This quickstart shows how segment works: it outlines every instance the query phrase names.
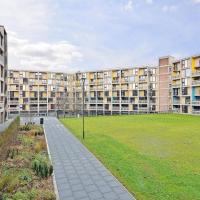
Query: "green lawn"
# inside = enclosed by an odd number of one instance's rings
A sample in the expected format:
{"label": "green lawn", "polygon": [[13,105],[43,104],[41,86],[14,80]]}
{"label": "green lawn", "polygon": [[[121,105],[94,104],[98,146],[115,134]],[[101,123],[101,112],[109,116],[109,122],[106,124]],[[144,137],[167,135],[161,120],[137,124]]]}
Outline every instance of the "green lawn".
{"label": "green lawn", "polygon": [[146,115],[124,116],[92,117],[85,119],[86,139],[82,141],[82,119],[73,118],[61,119],[61,121],[85,144],[126,187],[132,193],[140,200],[172,200],[176,199],[181,200],[200,200],[200,117],[195,116],[164,114],[162,115]]}

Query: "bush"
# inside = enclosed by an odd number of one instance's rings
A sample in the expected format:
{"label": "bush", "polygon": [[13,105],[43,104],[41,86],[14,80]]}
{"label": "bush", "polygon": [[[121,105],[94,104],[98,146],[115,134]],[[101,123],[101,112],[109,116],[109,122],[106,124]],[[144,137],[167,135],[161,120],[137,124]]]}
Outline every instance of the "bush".
{"label": "bush", "polygon": [[1,157],[6,157],[8,145],[12,140],[15,140],[17,135],[19,126],[19,121],[20,123],[19,117],[17,117],[4,132],[0,133],[0,153]]}
{"label": "bush", "polygon": [[20,192],[18,192],[14,194],[12,199],[15,200],[29,200],[30,199],[29,195],[30,197],[29,193],[23,193],[19,191]]}
{"label": "bush", "polygon": [[11,149],[10,148],[7,152],[7,158],[11,158],[12,159],[17,155],[19,154],[19,150],[15,148]]}
{"label": "bush", "polygon": [[36,153],[38,153],[42,151],[46,150],[46,144],[44,140],[41,140],[36,143],[34,148]]}
{"label": "bush", "polygon": [[35,136],[39,135],[41,135],[39,136],[44,135],[43,127],[38,125],[36,126],[35,127]]}
{"label": "bush", "polygon": [[20,126],[20,131],[30,131],[31,129],[31,125],[27,125],[29,124]]}
{"label": "bush", "polygon": [[47,178],[47,177],[52,175],[53,171],[53,167],[48,159],[48,156],[46,154],[42,153],[38,154],[34,157],[34,158],[32,162],[32,167],[33,169],[36,173],[36,175],[41,177],[42,178]]}

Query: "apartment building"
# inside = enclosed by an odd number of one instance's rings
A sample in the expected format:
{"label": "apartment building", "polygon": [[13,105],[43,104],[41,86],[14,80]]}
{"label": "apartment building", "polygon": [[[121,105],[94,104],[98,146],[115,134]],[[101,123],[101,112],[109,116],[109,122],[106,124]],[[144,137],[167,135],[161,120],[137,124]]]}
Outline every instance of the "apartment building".
{"label": "apartment building", "polygon": [[181,113],[200,114],[200,55],[190,57],[178,60],[170,56],[167,56],[159,58],[158,67],[152,67],[148,66],[140,67],[125,68],[104,70],[85,72],[78,72],[73,74],[50,72],[22,71],[14,70],[9,70],[8,77],[8,108],[9,116],[21,114],[39,115],[55,115],[60,113],[73,114],[82,114],[83,104],[83,79],[84,77],[85,114],[92,115],[103,115],[126,114],[142,113],[163,112],[168,112],[168,111]]}
{"label": "apartment building", "polygon": [[108,70],[98,71],[83,73],[76,73],[75,82],[75,105],[78,107],[75,109],[80,110],[82,107],[82,88],[81,83],[82,77],[86,77],[85,84],[85,108],[86,112],[90,115],[131,114],[140,112],[141,113],[147,113],[154,112],[158,111],[157,102],[157,68],[149,67],[141,67],[139,68],[131,68]]}
{"label": "apartment building", "polygon": [[0,123],[6,122],[5,121],[7,117],[7,34],[5,28],[2,26],[0,26]]}
{"label": "apartment building", "polygon": [[172,67],[172,71],[171,75],[172,81],[172,102],[173,110],[174,112],[183,113],[200,114],[200,55],[195,55],[197,56],[194,56],[174,61]]}
{"label": "apartment building", "polygon": [[67,78],[71,75],[62,74],[64,73],[45,72],[29,71],[25,71],[9,70],[8,73],[8,112],[10,116],[15,115],[28,115],[26,114],[35,115],[49,115],[54,114],[64,109],[62,103],[64,94],[68,95],[65,90],[66,87],[69,83]]}
{"label": "apartment building", "polygon": [[8,108],[9,116],[16,115],[30,114],[31,115],[52,115],[64,111],[67,113],[76,114],[82,114],[82,83],[83,85],[82,78],[85,77],[85,111],[88,115],[121,114],[143,113],[156,112],[158,111],[157,100],[157,88],[158,90],[157,81],[157,67],[141,67],[137,68],[131,68],[108,70],[70,74],[63,73],[43,72],[9,70],[8,77],[8,103],[9,107]]}

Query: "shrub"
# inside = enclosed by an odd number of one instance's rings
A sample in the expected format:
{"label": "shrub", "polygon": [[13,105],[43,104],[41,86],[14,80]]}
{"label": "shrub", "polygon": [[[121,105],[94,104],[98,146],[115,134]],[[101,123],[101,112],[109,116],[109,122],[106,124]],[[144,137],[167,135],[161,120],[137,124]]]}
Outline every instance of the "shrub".
{"label": "shrub", "polygon": [[46,150],[46,144],[44,140],[42,140],[44,139],[40,140],[37,142],[36,143],[34,148],[36,153],[38,153],[42,151]]}
{"label": "shrub", "polygon": [[42,191],[39,193],[40,199],[47,200],[55,200],[56,198],[55,194],[53,192],[46,190],[48,191]]}
{"label": "shrub", "polygon": [[42,126],[37,125],[36,127],[35,125],[35,136],[40,135],[40,136],[45,134],[44,133]]}
{"label": "shrub", "polygon": [[23,193],[19,191],[20,192],[17,192],[14,194],[12,199],[15,200],[29,200],[30,199],[29,194],[30,193]]}
{"label": "shrub", "polygon": [[30,131],[31,129],[32,128],[28,125],[23,125],[21,126],[20,127],[20,131]]}
{"label": "shrub", "polygon": [[11,149],[10,148],[7,152],[7,158],[11,158],[12,159],[17,155],[19,154],[19,150],[15,148]]}
{"label": "shrub", "polygon": [[18,132],[19,123],[20,121],[18,116],[10,125],[5,131],[0,134],[0,154],[2,158],[6,157],[8,144],[13,140],[15,140],[16,137]]}
{"label": "shrub", "polygon": [[53,167],[50,162],[49,163],[48,156],[46,154],[42,153],[38,154],[34,157],[34,158],[32,162],[32,167],[36,174],[36,175],[41,177],[42,178],[47,178],[47,177],[52,175],[53,171]]}

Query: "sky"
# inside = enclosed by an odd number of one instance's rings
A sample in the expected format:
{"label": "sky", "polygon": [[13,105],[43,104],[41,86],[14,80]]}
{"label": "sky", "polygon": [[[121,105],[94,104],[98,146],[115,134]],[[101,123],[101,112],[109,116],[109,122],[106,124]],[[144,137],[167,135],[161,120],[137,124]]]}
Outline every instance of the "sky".
{"label": "sky", "polygon": [[200,41],[199,37],[200,29],[200,0],[0,0],[0,25],[4,25],[8,34],[8,56],[10,69],[43,70],[69,72],[85,71],[121,67],[130,67],[148,65],[157,65],[159,57],[169,55],[177,57],[186,57],[191,55],[200,53]]}

